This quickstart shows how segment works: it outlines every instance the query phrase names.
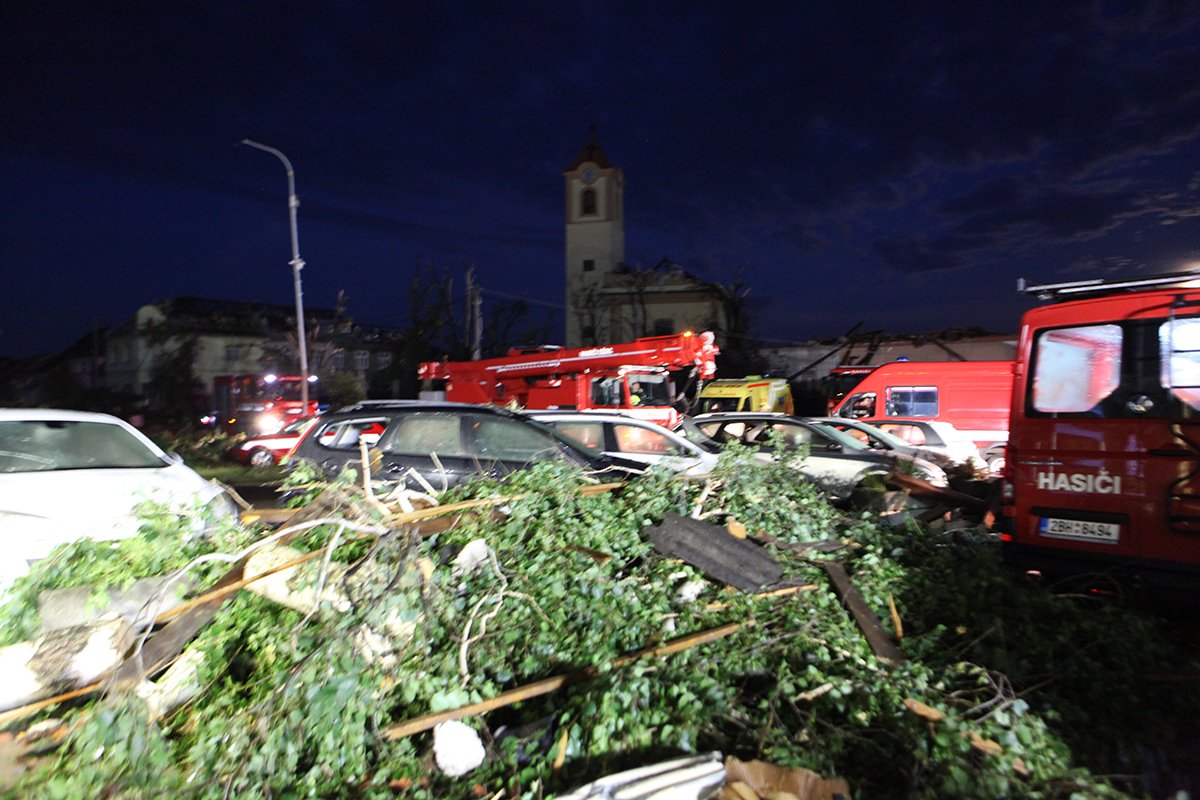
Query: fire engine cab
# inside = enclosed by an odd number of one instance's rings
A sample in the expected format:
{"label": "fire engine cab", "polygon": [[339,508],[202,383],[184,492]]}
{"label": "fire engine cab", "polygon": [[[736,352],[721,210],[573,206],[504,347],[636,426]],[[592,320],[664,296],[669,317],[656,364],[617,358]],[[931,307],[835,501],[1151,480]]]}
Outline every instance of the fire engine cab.
{"label": "fire engine cab", "polygon": [[720,353],[711,332],[684,334],[641,338],[627,343],[571,349],[549,346],[528,350],[515,348],[501,358],[459,362],[427,362],[419,365],[418,377],[425,382],[444,384],[445,399],[458,402],[516,406],[531,409],[615,410],[672,427],[679,421],[680,413],[674,406],[676,396],[670,371],[688,369],[700,382],[715,376],[715,357]]}
{"label": "fire engine cab", "polygon": [[210,419],[228,432],[248,433],[252,435],[276,433],[288,424],[303,417],[316,414],[318,409],[316,397],[315,377],[309,377],[309,401],[306,409],[302,401],[302,384],[305,379],[300,375],[244,374],[215,376],[213,397],[214,411]]}
{"label": "fire engine cab", "polygon": [[1053,303],[1028,311],[1022,319],[1015,370],[1006,474],[1003,479],[1000,528],[1007,558],[1023,567],[1057,575],[1105,573],[1148,588],[1200,587],[1200,270],[1118,281],[1086,281],[1037,286],[1019,285],[1020,289]]}

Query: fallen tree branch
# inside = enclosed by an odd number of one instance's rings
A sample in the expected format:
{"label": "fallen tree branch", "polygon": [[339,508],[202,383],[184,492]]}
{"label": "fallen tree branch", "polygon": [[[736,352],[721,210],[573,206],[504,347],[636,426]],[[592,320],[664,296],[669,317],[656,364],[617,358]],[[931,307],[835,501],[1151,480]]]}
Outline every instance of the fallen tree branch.
{"label": "fallen tree branch", "polygon": [[[454,709],[422,716],[390,727],[383,732],[383,739],[391,741],[398,740],[433,728],[440,723],[481,714],[553,692],[567,685],[596,677],[601,672],[594,665],[565,674],[549,678],[504,692],[493,698]],[[622,667],[648,656],[662,656],[676,653],[732,635],[743,627],[754,625],[753,619],[743,623],[733,623],[681,637],[662,645],[648,647],[614,659],[613,666]]]}

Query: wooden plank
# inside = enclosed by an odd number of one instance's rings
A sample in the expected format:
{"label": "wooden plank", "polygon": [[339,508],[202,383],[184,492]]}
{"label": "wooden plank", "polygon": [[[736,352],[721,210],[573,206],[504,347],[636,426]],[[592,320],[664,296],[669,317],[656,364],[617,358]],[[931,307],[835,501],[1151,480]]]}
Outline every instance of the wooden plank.
{"label": "wooden plank", "polygon": [[137,685],[147,676],[157,672],[165,667],[178,656],[199,631],[211,621],[229,594],[213,594],[217,591],[238,583],[243,577],[244,560],[237,563],[218,580],[206,594],[210,598],[198,603],[189,603],[189,608],[179,614],[153,635],[146,644],[121,664],[111,679],[111,686],[118,688],[129,688]]}
{"label": "wooden plank", "polygon": [[907,491],[914,496],[938,501],[953,508],[961,508],[975,510],[982,510],[986,508],[987,501],[946,487],[936,486],[920,478],[902,473],[893,471],[886,476],[885,482]]}
{"label": "wooden plank", "polygon": [[841,563],[827,561],[820,564],[832,581],[837,595],[843,604],[851,613],[876,657],[897,663],[901,663],[906,659],[887,633],[879,620],[870,609],[858,589],[854,586]]}

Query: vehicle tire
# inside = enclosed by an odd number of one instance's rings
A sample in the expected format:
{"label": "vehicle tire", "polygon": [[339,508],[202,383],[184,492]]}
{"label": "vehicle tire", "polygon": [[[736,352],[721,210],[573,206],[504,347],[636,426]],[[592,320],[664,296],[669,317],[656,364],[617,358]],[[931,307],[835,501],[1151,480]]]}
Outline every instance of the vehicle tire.
{"label": "vehicle tire", "polygon": [[264,448],[256,448],[250,453],[249,460],[250,466],[261,469],[273,466],[276,462],[275,456],[268,450]]}
{"label": "vehicle tire", "polygon": [[987,467],[989,475],[993,477],[1000,475],[1006,465],[1006,448],[1002,445],[990,447],[983,455]]}

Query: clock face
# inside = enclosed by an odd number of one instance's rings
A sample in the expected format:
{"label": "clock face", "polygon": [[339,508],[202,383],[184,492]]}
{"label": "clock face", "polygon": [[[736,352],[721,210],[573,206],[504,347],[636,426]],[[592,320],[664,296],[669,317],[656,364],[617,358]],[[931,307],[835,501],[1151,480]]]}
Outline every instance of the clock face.
{"label": "clock face", "polygon": [[583,169],[580,176],[582,181],[586,184],[591,184],[595,182],[598,176],[597,170],[593,167],[590,166]]}

